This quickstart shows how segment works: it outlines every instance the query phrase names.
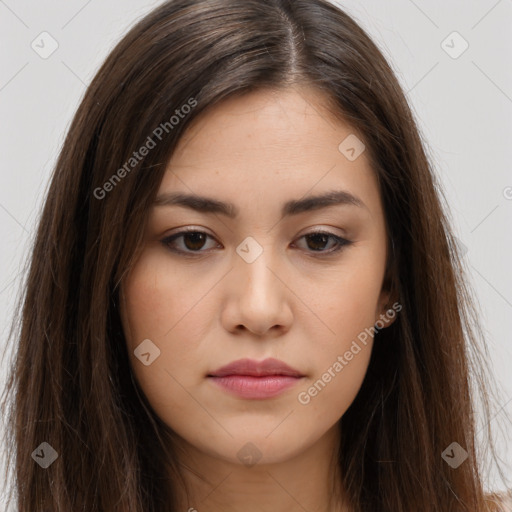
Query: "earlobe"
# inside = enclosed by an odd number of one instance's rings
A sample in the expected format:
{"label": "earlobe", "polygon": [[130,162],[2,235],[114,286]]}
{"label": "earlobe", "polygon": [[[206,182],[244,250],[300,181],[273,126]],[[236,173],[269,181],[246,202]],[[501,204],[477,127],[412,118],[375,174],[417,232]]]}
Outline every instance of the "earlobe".
{"label": "earlobe", "polygon": [[375,327],[380,330],[390,326],[395,320],[399,311],[403,308],[399,301],[399,295],[395,285],[394,287],[395,281],[392,275],[391,269],[388,268],[383,284],[379,303],[379,307],[375,321]]}
{"label": "earlobe", "polygon": [[389,327],[395,320],[397,316],[397,312],[401,310],[401,306],[398,301],[394,301],[393,305],[384,310],[377,318],[374,326],[380,330]]}

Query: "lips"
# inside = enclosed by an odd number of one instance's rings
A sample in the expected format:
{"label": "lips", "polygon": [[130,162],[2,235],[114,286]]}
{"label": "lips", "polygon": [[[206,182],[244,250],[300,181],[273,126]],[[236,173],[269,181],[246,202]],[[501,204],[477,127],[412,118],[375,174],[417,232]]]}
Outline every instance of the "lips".
{"label": "lips", "polygon": [[258,361],[249,359],[241,359],[228,364],[216,370],[208,375],[210,377],[222,377],[234,375],[258,377],[277,375],[296,377],[300,377],[304,376],[300,372],[281,361],[273,358],[269,358],[262,361]]}
{"label": "lips", "polygon": [[274,397],[297,384],[304,376],[299,371],[276,359],[270,358],[260,362],[249,359],[244,359],[233,362],[216,370],[206,377],[224,391],[243,399],[266,399]]}

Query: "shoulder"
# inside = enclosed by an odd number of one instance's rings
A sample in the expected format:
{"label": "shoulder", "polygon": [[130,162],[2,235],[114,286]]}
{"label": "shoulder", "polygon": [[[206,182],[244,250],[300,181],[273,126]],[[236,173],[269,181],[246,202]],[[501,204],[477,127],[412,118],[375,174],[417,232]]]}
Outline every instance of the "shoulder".
{"label": "shoulder", "polygon": [[512,512],[512,489],[506,493],[494,493],[487,496],[488,503],[492,505],[491,512]]}

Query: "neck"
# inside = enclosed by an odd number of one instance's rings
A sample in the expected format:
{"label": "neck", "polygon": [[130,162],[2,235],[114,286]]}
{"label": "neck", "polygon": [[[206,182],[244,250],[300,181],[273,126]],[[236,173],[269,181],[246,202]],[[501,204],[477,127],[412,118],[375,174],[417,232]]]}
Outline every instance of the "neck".
{"label": "neck", "polygon": [[293,512],[300,510],[315,512],[349,512],[349,508],[344,501],[341,486],[341,479],[337,458],[339,442],[339,430],[337,424],[318,441],[304,450],[283,460],[274,461],[265,463],[263,458],[251,466],[202,452],[183,440],[182,445],[180,465],[187,489],[175,489],[178,493],[179,510],[192,512],[196,511],[221,512],[237,511],[252,512],[267,510],[275,512]]}

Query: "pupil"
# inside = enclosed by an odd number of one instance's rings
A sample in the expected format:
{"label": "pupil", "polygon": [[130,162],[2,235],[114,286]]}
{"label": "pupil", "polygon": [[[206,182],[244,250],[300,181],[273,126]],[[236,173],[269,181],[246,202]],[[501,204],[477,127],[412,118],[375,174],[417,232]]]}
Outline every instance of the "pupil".
{"label": "pupil", "polygon": [[[194,250],[201,249],[204,244],[204,234],[202,233],[187,233],[184,237],[184,241],[187,248],[187,249]],[[189,241],[192,240],[191,244],[187,243],[187,241]]]}
{"label": "pupil", "polygon": [[309,245],[311,249],[316,250],[324,249],[328,239],[328,235],[322,234],[316,234],[314,235],[309,235],[308,240],[314,239],[315,240],[321,239],[323,241],[319,244],[323,247],[319,247],[315,248],[308,244]]}

